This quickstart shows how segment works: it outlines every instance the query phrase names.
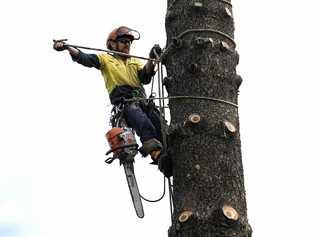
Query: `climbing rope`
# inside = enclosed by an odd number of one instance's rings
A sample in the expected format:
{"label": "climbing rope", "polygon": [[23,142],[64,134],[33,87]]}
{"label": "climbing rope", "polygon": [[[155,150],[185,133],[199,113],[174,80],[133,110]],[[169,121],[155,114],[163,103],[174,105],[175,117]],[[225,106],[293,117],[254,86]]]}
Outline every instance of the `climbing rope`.
{"label": "climbing rope", "polygon": [[168,45],[164,50],[159,59],[159,61],[163,61],[163,58],[167,55],[170,50],[175,44],[174,42],[180,40],[186,35],[190,33],[203,32],[208,32],[217,34],[222,36],[229,40],[233,45],[235,49],[236,48],[236,44],[233,38],[227,34],[221,31],[214,29],[210,28],[206,29],[196,28],[198,29],[192,29],[186,30],[181,33],[175,37],[173,38],[173,42]]}
{"label": "climbing rope", "polygon": [[[164,149],[168,150],[167,149],[167,143],[165,121],[164,123],[165,115],[165,100],[167,99],[171,100],[178,99],[188,99],[207,100],[222,103],[233,106],[233,107],[238,108],[238,104],[228,101],[212,97],[194,96],[171,96],[165,97],[163,84],[162,80],[163,76],[163,69],[162,65],[161,60],[156,61],[158,69],[157,68],[158,74],[158,97],[155,97],[153,92],[154,84],[154,75],[152,79],[151,89],[151,93],[149,98],[134,98],[124,100],[130,102],[154,100],[158,100],[159,104],[158,109],[159,107],[161,126],[161,130],[163,141],[162,141]],[[177,38],[181,38],[185,35],[191,32],[214,32],[220,34],[229,39],[235,44],[232,38],[222,32],[210,29],[194,29],[188,30],[180,34]],[[172,221],[174,204],[173,187],[172,183],[170,178],[166,178],[168,179],[169,193],[170,212],[171,218],[171,223]],[[165,195],[165,186],[166,180],[164,177],[164,189],[163,193],[159,199],[155,200],[150,200],[146,198],[141,195],[142,199],[148,202],[157,202],[161,200]],[[160,59],[161,59],[165,52],[163,52],[159,59]],[[154,52],[157,56],[159,55]]]}
{"label": "climbing rope", "polygon": [[168,100],[181,99],[189,99],[204,100],[208,100],[223,103],[230,105],[236,108],[238,108],[238,104],[236,104],[232,102],[216,98],[212,97],[194,96],[170,96],[166,97],[162,97],[146,98],[135,98],[127,99],[124,101],[131,102],[135,101],[150,100],[163,100],[170,99]]}
{"label": "climbing rope", "polygon": [[[172,9],[170,8],[174,8],[173,7],[177,1],[178,0],[174,0],[170,5],[167,10],[168,10],[168,11]],[[219,0],[219,1],[224,3],[230,6],[232,6],[232,3],[227,0]]]}
{"label": "climbing rope", "polygon": [[232,3],[226,0],[218,0],[226,4],[231,6],[232,8]]}
{"label": "climbing rope", "polygon": [[163,199],[164,195],[165,197],[166,185],[166,181],[164,176],[164,180],[163,193],[159,198],[155,200],[151,200],[147,198],[145,198],[141,193],[140,195],[142,199],[148,202],[153,202],[151,203],[158,202]]}
{"label": "climbing rope", "polygon": [[[148,99],[142,98],[127,99],[126,101],[134,101],[149,100],[153,101],[154,100],[160,98],[164,98],[164,91],[162,79],[163,77],[163,68],[161,63],[159,59],[159,56],[155,50],[154,49],[154,53],[157,59],[158,59],[156,63],[157,63],[158,79],[158,98],[155,97],[154,94],[153,89],[155,76],[152,77],[152,81],[150,97]],[[167,149],[167,142],[165,122],[164,123],[165,115],[165,103],[163,99],[159,99],[159,110],[160,114],[161,130],[163,147],[166,151]],[[162,195],[159,199],[155,200],[151,200],[147,199],[142,196],[140,197],[146,201],[151,202],[157,202],[161,200],[165,195],[165,191],[166,179],[168,180],[169,196],[170,212],[171,218],[171,222],[172,224],[173,210],[173,193],[171,179],[164,176],[164,191]]]}
{"label": "climbing rope", "polygon": [[227,34],[221,31],[209,28],[210,29],[203,29],[197,28],[199,29],[190,29],[183,32],[179,34],[176,38],[177,39],[183,38],[183,36],[189,33],[196,32],[209,32],[218,34],[226,38],[232,42],[235,48],[236,46],[236,44],[233,38]]}
{"label": "climbing rope", "polygon": [[[163,100],[159,100],[160,121],[161,123],[161,131],[163,142],[163,146],[166,152],[167,152],[167,143],[166,130],[167,130],[165,122],[165,101]],[[163,98],[166,96],[164,96],[163,77],[163,70],[162,63],[160,62],[158,62],[158,92],[159,98]],[[168,177],[169,197],[169,202],[171,219],[171,223],[172,223],[173,211],[173,191],[171,182],[170,177]],[[157,53],[156,56],[158,56]]]}
{"label": "climbing rope", "polygon": [[[113,54],[130,57],[137,58],[150,61],[157,62],[159,60],[150,58],[134,55],[129,54],[117,51],[104,49],[96,48],[89,47],[76,45],[70,44],[65,44],[66,47],[70,47],[82,49],[97,51],[105,52],[111,54]],[[68,39],[66,39],[62,41],[66,41]]]}

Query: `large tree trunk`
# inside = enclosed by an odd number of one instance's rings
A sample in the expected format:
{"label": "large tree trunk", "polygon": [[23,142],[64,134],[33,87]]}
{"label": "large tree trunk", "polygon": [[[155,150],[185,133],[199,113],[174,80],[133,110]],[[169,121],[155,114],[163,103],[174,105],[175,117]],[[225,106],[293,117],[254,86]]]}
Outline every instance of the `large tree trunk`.
{"label": "large tree trunk", "polygon": [[[163,56],[163,63],[166,67],[168,76],[164,80],[169,96],[180,97],[169,100],[171,123],[169,129],[169,148],[171,149],[173,165],[174,208],[173,223],[169,230],[169,237],[224,237],[229,236],[242,237],[251,236],[251,230],[247,219],[244,181],[242,164],[237,103],[238,89],[242,79],[236,74],[236,67],[239,56],[235,49],[234,34],[234,23],[232,15],[232,6],[229,0],[168,0],[168,8],[166,18],[167,48]],[[193,96],[191,98],[181,96]]]}

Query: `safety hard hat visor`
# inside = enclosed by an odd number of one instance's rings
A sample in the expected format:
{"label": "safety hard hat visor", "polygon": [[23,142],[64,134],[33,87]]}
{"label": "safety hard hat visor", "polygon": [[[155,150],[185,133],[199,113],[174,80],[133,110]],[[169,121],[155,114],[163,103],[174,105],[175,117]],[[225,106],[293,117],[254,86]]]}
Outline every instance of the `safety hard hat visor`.
{"label": "safety hard hat visor", "polygon": [[127,27],[119,27],[116,32],[117,34],[117,35],[116,39],[123,38],[128,38],[132,40],[136,40],[140,39],[140,33],[137,31]]}

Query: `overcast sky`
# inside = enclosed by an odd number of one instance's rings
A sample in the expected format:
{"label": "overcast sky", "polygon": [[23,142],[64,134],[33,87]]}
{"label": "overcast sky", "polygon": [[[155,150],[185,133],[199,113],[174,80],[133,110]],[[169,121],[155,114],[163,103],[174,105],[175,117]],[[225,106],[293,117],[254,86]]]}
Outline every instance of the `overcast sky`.
{"label": "overcast sky", "polygon": [[[101,75],[97,70],[85,68],[72,62],[66,52],[58,53],[52,49],[52,39],[68,38],[70,43],[103,48],[108,32],[119,25],[127,25],[140,31],[143,37],[133,45],[132,53],[146,57],[152,45],[156,43],[165,46],[165,35],[164,20],[166,9],[166,1],[159,0],[81,1],[40,1],[33,0],[25,1],[11,0],[0,2],[1,42],[0,110],[0,237],[62,237],[146,236],[157,237],[166,236],[170,221],[168,198],[156,204],[144,203],[145,219],[137,219],[130,198],[123,171],[116,163],[110,166],[104,166],[105,153],[108,149],[103,135],[109,128],[108,112],[111,108]],[[313,236],[315,205],[315,161],[316,157],[315,140],[315,79],[315,48],[316,36],[314,23],[316,18],[311,1],[270,1],[241,0],[232,2],[236,28],[235,39],[240,57],[240,63],[237,69],[243,80],[239,96],[242,148],[247,196],[249,221],[254,230],[254,237],[278,236]],[[136,163],[136,173],[141,193],[148,198],[158,198],[163,190],[162,176],[155,167],[148,165],[149,160],[139,158]]]}

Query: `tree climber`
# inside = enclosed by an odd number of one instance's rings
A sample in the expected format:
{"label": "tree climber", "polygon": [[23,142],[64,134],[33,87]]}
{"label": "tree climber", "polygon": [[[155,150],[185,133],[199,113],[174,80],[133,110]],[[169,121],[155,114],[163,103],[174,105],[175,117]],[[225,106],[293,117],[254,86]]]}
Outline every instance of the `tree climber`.
{"label": "tree climber", "polygon": [[[101,54],[87,54],[74,47],[69,47],[62,41],[55,41],[53,47],[57,51],[67,50],[71,56],[73,61],[87,67],[93,67],[100,70],[105,82],[105,85],[109,95],[111,103],[115,106],[124,103],[124,117],[128,125],[135,130],[142,143],[142,152],[143,156],[150,154],[156,164],[162,149],[162,140],[160,120],[159,116],[154,109],[149,106],[144,102],[124,102],[124,99],[129,99],[137,97],[146,98],[145,90],[142,85],[150,83],[152,77],[155,73],[155,63],[149,59],[144,66],[139,59],[130,57],[126,55],[99,53]],[[125,26],[121,26],[113,30],[107,38],[106,45],[109,50],[117,51],[122,53],[129,54],[132,41],[140,39],[140,34],[136,31]],[[159,45],[155,45],[150,52],[149,57],[154,59],[156,55],[160,55],[162,51]]]}

